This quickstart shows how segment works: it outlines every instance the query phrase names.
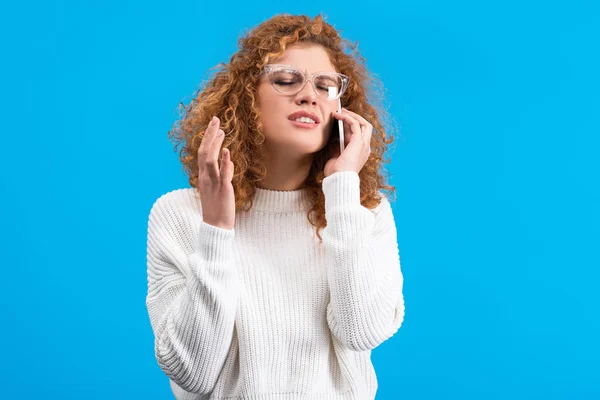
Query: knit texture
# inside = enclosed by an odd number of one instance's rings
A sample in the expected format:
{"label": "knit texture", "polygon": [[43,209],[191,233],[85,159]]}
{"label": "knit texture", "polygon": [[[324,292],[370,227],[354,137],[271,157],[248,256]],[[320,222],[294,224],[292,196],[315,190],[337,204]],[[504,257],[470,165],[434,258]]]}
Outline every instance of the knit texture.
{"label": "knit texture", "polygon": [[163,195],[152,205],[148,221],[147,262],[148,289],[146,303],[155,340],[154,349],[157,362],[167,376],[176,400],[219,399],[374,399],[379,384],[370,358],[372,350],[397,332],[404,318],[403,282],[395,222],[389,200],[382,194],[382,202],[372,211],[360,205],[360,182],[357,172],[344,171],[332,174],[323,181],[327,225],[321,232],[323,243],[319,243],[315,227],[308,222],[307,213],[312,205],[306,190],[278,191],[257,188],[251,211],[237,211],[234,229],[223,229],[203,222],[201,204],[194,188],[177,189]]}

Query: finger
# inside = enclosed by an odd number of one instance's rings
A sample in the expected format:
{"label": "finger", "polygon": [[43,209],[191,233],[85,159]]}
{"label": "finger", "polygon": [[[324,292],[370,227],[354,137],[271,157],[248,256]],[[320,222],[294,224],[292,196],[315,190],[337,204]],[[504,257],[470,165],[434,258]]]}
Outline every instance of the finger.
{"label": "finger", "polygon": [[215,135],[218,131],[220,126],[220,121],[218,117],[214,116],[209,123],[203,135],[200,146],[198,150],[200,154],[207,155],[208,152]]}
{"label": "finger", "polygon": [[[338,125],[341,129],[339,129],[338,136],[336,139],[336,143],[343,139],[344,144],[344,148],[346,146],[348,142],[347,137],[351,136],[351,132],[349,132],[348,128],[345,124],[343,120],[339,115],[341,114],[336,111],[332,111],[332,117],[336,120],[333,122],[338,128]],[[340,138],[342,129],[343,130],[343,138]],[[340,127],[340,121],[342,121],[342,125]]]}
{"label": "finger", "polygon": [[233,176],[234,170],[234,166],[231,160],[230,152],[228,148],[223,148],[223,154],[221,160],[221,167],[220,172],[222,181],[227,182],[231,182]]}
{"label": "finger", "polygon": [[335,116],[338,120],[341,120],[343,124],[344,136],[343,141],[344,139],[344,147],[348,146],[354,133],[352,129],[352,126],[349,118],[345,118],[348,116],[340,113],[336,113]]}
{"label": "finger", "polygon": [[[362,133],[362,128],[358,120],[352,116],[348,114],[340,113],[336,113],[336,118],[343,120],[345,124],[349,126],[352,133],[352,135],[357,134],[362,137],[363,131]],[[346,134],[347,130],[345,130]]]}
{"label": "finger", "polygon": [[353,134],[351,128],[351,126],[344,121],[342,121],[342,125],[344,133],[343,138],[344,143],[344,147],[348,145]]}
{"label": "finger", "polygon": [[204,161],[208,153],[209,148],[215,133],[218,131],[220,122],[218,117],[214,116],[208,125],[205,131],[199,147],[197,152],[198,162],[200,173],[203,173],[204,167]]}
{"label": "finger", "polygon": [[[344,122],[348,124],[352,133],[349,141],[344,152],[346,154],[346,148],[351,158],[352,157],[358,157],[361,150],[362,145],[364,144],[363,140],[363,136],[360,125],[357,119],[347,114],[339,113],[335,113],[336,118],[344,120]],[[348,131],[346,129],[345,133]]]}
{"label": "finger", "polygon": [[369,146],[370,146],[373,128],[373,125],[366,120],[366,119],[359,115],[351,111],[344,108],[341,110],[351,115],[357,119],[360,123],[364,138],[364,143]]}
{"label": "finger", "polygon": [[353,112],[345,108],[342,108],[342,112],[344,113],[348,113],[349,114],[358,120],[361,126],[367,126],[371,125],[366,119],[356,113]]}
{"label": "finger", "polygon": [[344,123],[344,144],[345,148],[350,142],[353,136],[352,130],[350,125]]}
{"label": "finger", "polygon": [[373,127],[371,124],[367,123],[367,125],[361,125],[361,127],[363,135],[363,141],[366,146],[370,146],[372,135]]}
{"label": "finger", "polygon": [[[207,150],[210,144],[213,139],[214,135],[219,129],[220,121],[218,117],[214,116],[209,123],[204,133],[203,138],[201,142],[199,150]],[[207,152],[203,151],[204,155]]]}
{"label": "finger", "polygon": [[218,184],[220,180],[219,165],[218,161],[219,151],[222,141],[224,137],[224,133],[222,129],[219,129],[215,135],[211,143],[206,155],[205,162],[205,172],[209,175],[210,179],[213,184]]}

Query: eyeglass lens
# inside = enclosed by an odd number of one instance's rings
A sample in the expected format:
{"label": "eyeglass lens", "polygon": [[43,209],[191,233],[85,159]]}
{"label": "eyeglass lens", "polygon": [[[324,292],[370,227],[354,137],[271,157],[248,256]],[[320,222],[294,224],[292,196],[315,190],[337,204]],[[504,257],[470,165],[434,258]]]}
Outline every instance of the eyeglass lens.
{"label": "eyeglass lens", "polygon": [[[301,73],[297,71],[287,70],[272,71],[270,76],[271,83],[276,90],[282,93],[291,94],[297,93],[304,85],[305,76]],[[343,82],[340,76],[332,74],[320,74],[314,76],[313,81],[319,95],[324,98],[331,100],[336,99],[341,91],[343,86]]]}

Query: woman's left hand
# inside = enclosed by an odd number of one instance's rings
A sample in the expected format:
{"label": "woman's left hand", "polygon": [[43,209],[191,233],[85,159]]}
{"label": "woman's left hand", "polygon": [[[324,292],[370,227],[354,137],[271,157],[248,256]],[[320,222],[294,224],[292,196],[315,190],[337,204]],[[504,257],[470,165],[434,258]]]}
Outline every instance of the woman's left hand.
{"label": "woman's left hand", "polygon": [[[344,131],[344,150],[340,156],[339,141],[333,151],[333,157],[326,162],[324,170],[325,178],[336,172],[347,171],[354,171],[358,173],[362,169],[369,157],[371,152],[371,147],[370,143],[372,134],[373,126],[361,116],[342,107],[342,113],[334,112],[334,118],[343,121]],[[339,123],[335,120],[334,123]]]}

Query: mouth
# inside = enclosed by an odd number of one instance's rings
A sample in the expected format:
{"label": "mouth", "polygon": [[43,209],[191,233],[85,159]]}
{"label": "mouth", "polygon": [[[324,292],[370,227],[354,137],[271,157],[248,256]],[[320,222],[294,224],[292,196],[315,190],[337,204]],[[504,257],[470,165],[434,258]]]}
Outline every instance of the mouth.
{"label": "mouth", "polygon": [[292,119],[288,120],[295,126],[300,128],[307,129],[312,129],[316,128],[319,124],[320,123],[311,122],[307,122],[295,120],[290,120]]}
{"label": "mouth", "polygon": [[307,110],[298,110],[288,116],[288,120],[290,120],[295,126],[308,129],[318,126],[321,121],[318,115]]}

